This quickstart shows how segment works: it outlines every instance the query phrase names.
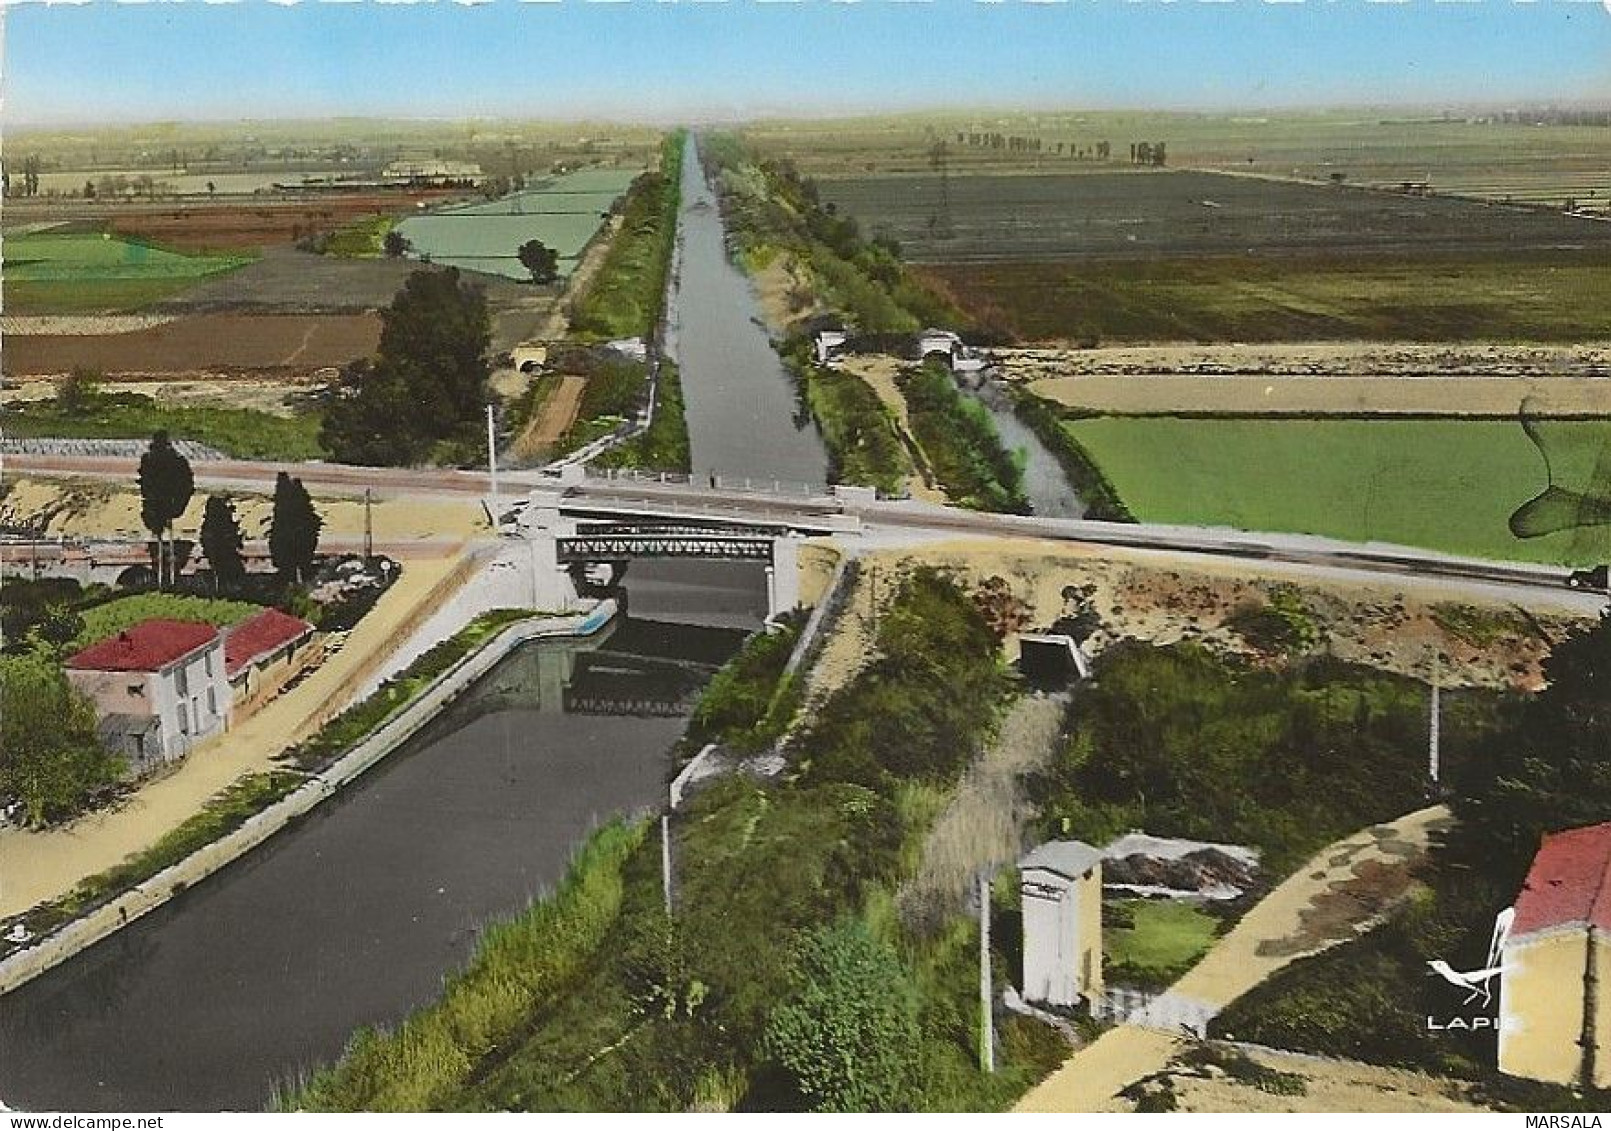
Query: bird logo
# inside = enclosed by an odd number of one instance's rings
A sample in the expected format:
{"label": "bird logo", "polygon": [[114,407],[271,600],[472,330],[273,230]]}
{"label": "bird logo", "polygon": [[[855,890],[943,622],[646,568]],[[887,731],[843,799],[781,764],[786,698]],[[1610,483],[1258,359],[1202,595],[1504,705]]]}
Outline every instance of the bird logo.
{"label": "bird logo", "polygon": [[1496,917],[1491,937],[1486,963],[1482,968],[1463,972],[1455,969],[1442,959],[1431,960],[1426,964],[1438,975],[1456,988],[1469,991],[1461,1005],[1468,1005],[1480,998],[1485,1009],[1492,1003],[1491,981],[1503,973],[1503,948],[1515,916],[1514,908],[1505,908]]}

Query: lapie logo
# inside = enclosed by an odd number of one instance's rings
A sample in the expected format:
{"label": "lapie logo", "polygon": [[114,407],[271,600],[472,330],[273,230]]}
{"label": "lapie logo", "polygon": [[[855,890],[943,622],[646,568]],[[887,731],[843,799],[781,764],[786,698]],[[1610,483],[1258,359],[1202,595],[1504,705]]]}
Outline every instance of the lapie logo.
{"label": "lapie logo", "polygon": [[1455,1014],[1441,1018],[1429,1015],[1426,1020],[1427,1028],[1434,1031],[1497,1029],[1497,1018],[1488,1013],[1494,1002],[1494,985],[1503,972],[1503,952],[1515,915],[1514,908],[1505,908],[1496,916],[1485,963],[1478,968],[1461,971],[1442,959],[1429,960],[1427,965],[1446,982],[1465,995],[1460,1003],[1461,1008],[1476,1007],[1479,1012]]}

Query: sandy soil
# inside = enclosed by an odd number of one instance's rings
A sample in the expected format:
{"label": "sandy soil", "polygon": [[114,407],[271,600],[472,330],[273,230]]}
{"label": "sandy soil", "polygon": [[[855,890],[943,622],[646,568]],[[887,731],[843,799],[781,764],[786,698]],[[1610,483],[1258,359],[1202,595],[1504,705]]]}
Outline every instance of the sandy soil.
{"label": "sandy soil", "polygon": [[[233,376],[222,373],[193,379],[171,380],[139,375],[107,380],[108,391],[137,392],[176,406],[184,406],[252,409],[284,417],[292,416],[294,399],[315,389],[318,383],[314,378],[281,378],[269,379]],[[0,404],[51,399],[55,396],[58,378],[25,378],[0,390]]]}
{"label": "sandy soil", "polygon": [[1288,345],[1163,346],[1126,348],[1003,350],[998,354],[1009,379],[1032,383],[1035,392],[1068,405],[1117,412],[1217,411],[1240,412],[1338,412],[1515,414],[1525,398],[1533,397],[1539,411],[1563,414],[1611,414],[1611,345],[1528,346],[1340,343]]}
{"label": "sandy soil", "polygon": [[[143,539],[148,537],[141,523],[139,492],[108,483],[78,480],[64,482],[35,478],[7,478],[5,495],[0,500],[0,525],[43,529],[48,536]],[[485,533],[486,520],[476,499],[382,499],[372,504],[373,530],[377,541],[443,540]],[[324,536],[360,537],[364,529],[363,501],[349,498],[316,498],[316,508],[324,519]],[[264,495],[231,494],[243,532],[249,540],[265,536],[272,509],[272,483],[264,483]],[[199,490],[174,528],[179,538],[197,538],[208,493]]]}
{"label": "sandy soil", "polygon": [[761,271],[750,274],[767,328],[775,334],[786,334],[800,323],[826,310],[817,299],[815,286],[806,267],[791,254],[780,253]]}
{"label": "sandy soil", "polygon": [[43,335],[88,336],[131,333],[152,328],[174,320],[172,315],[132,314],[119,315],[100,314],[96,315],[10,315],[0,316],[0,335]]}
{"label": "sandy soil", "polygon": [[[872,624],[896,591],[900,574],[918,561],[951,569],[975,583],[992,576],[1003,578],[1023,605],[1031,628],[1046,628],[1066,610],[1065,588],[1089,588],[1089,600],[1103,621],[1086,646],[1093,655],[1125,636],[1164,644],[1189,639],[1221,652],[1276,662],[1255,650],[1226,622],[1239,610],[1268,604],[1272,594],[1292,584],[1250,562],[1205,563],[1189,570],[1154,565],[1144,555],[1023,540],[943,542],[919,551],[878,551],[862,555],[862,571],[843,614],[807,683],[808,698],[815,702],[852,678],[872,656]],[[1298,589],[1306,614],[1318,633],[1314,651],[1425,679],[1436,662],[1444,686],[1506,687],[1533,691],[1542,685],[1542,660],[1579,619],[1569,614],[1525,614],[1504,602],[1453,603],[1437,585],[1315,579]],[[1008,635],[1006,654],[1016,656],[1015,636]],[[1470,628],[1473,617],[1484,631]]]}
{"label": "sandy soil", "polygon": [[1470,1112],[1487,1110],[1469,1095],[1469,1085],[1405,1070],[1389,1069],[1346,1060],[1333,1060],[1261,1050],[1244,1050],[1260,1065],[1303,1078],[1304,1094],[1295,1096],[1273,1095],[1221,1073],[1173,1064],[1161,1075],[1170,1085],[1180,1111],[1230,1113],[1253,1112],[1377,1113]]}
{"label": "sandy soil", "polygon": [[83,878],[101,872],[149,845],[197,811],[204,802],[243,774],[274,768],[273,758],[332,710],[331,697],[341,697],[348,683],[359,676],[427,602],[434,604],[436,587],[455,568],[455,556],[410,563],[401,577],[354,630],[340,650],[302,683],[271,702],[247,721],[198,748],[172,773],[139,789],[117,807],[87,815],[67,825],[45,831],[28,831],[9,826],[0,830],[0,919],[66,893]]}
{"label": "sandy soil", "polygon": [[[912,432],[907,404],[896,383],[896,376],[905,365],[901,360],[885,356],[848,357],[842,364],[842,368],[864,380],[878,396],[880,400],[894,415],[901,431],[910,445],[921,450]],[[920,472],[907,477],[907,487],[912,497],[921,501],[944,504],[948,501],[944,491],[929,483]]]}

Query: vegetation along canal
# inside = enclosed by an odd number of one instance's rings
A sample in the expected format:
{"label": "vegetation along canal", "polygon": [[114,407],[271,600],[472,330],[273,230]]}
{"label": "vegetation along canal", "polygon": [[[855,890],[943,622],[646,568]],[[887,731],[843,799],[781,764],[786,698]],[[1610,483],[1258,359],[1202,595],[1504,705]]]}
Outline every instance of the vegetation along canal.
{"label": "vegetation along canal", "polygon": [[359,1026],[392,1024],[435,997],[443,978],[466,962],[484,925],[511,914],[560,880],[573,850],[591,828],[614,814],[663,803],[670,751],[702,686],[765,614],[765,580],[753,564],[638,562],[627,580],[630,615],[591,640],[532,645],[501,662],[418,737],[343,792],[244,858],[101,943],[0,999],[0,1100],[23,1110],[253,1110],[265,1107],[275,1086],[336,1058]]}
{"label": "vegetation along canal", "polygon": [[796,423],[796,394],[760,319],[760,309],[747,277],[729,261],[724,226],[715,194],[709,186],[696,142],[690,133],[682,169],[678,269],[669,308],[671,350],[681,369],[694,475],[823,485],[827,471],[827,453],[813,425]]}

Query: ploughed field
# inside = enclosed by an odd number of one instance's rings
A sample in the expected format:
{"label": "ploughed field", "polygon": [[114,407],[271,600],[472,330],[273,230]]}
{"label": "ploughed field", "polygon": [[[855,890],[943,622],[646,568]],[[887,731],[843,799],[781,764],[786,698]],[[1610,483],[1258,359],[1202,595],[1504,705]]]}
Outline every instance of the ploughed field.
{"label": "ploughed field", "polygon": [[[1247,530],[1310,533],[1357,541],[1382,541],[1488,558],[1584,565],[1611,560],[1611,431],[1611,421],[1549,420],[1537,423],[1536,434],[1549,455],[1549,472],[1540,450],[1515,421],[1202,418],[1110,416],[1066,421],[1064,427],[1087,451],[1141,521],[1228,526]],[[1583,500],[1584,525],[1526,539],[1511,534],[1510,514],[1552,485]]]}
{"label": "ploughed field", "polygon": [[221,313],[180,318],[124,333],[84,334],[9,334],[0,362],[7,377],[65,374],[79,368],[98,371],[106,375],[268,370],[307,373],[326,367],[337,367],[374,352],[379,340],[380,318],[374,313],[343,315],[264,315]]}
{"label": "ploughed field", "polygon": [[823,196],[857,219],[868,233],[893,235],[911,262],[957,264],[1073,257],[1122,259],[1208,255],[1325,253],[1332,256],[1365,253],[1426,254],[1596,249],[1611,252],[1611,227],[1550,212],[1524,210],[1443,197],[1423,197],[1343,187],[1191,171],[1138,171],[1106,173],[1022,175],[916,176],[835,179],[822,182]]}

